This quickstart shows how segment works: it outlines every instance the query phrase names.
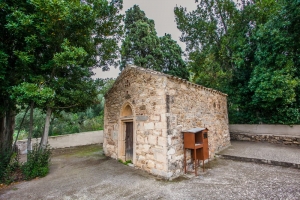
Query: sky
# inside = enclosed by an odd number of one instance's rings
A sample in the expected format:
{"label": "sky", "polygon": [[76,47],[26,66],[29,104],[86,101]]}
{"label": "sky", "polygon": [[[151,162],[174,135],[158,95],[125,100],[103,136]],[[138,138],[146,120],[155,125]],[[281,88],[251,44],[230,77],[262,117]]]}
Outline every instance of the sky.
{"label": "sky", "polygon": [[[123,0],[123,7],[122,14],[125,14],[125,11],[132,7],[134,4],[139,5],[140,9],[144,11],[146,15],[149,19],[153,19],[155,22],[155,26],[158,36],[162,36],[167,33],[171,34],[173,39],[176,40],[183,50],[185,50],[185,44],[179,41],[179,36],[180,38],[181,32],[177,28],[175,20],[174,12],[173,12],[175,5],[179,6],[186,7],[188,11],[192,11],[192,10],[196,9],[196,5],[195,0]],[[116,78],[120,72],[118,68],[110,67],[110,71],[103,72],[102,69],[95,69],[94,72],[96,73],[95,78]]]}

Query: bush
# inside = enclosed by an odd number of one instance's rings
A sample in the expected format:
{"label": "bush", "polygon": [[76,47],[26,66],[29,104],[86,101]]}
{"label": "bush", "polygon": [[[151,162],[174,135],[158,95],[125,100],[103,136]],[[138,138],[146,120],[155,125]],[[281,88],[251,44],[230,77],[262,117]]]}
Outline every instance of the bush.
{"label": "bush", "polygon": [[9,151],[5,151],[0,154],[0,182],[2,183],[9,184],[14,181],[18,179],[20,174],[19,171],[20,167],[19,158],[19,153],[18,151],[8,150]]}
{"label": "bush", "polygon": [[24,175],[26,180],[29,180],[38,177],[43,177],[47,175],[49,171],[50,160],[51,152],[49,144],[45,149],[43,149],[39,148],[38,144],[34,144],[33,147],[32,151],[28,152],[27,157],[27,161],[22,167],[22,171]]}

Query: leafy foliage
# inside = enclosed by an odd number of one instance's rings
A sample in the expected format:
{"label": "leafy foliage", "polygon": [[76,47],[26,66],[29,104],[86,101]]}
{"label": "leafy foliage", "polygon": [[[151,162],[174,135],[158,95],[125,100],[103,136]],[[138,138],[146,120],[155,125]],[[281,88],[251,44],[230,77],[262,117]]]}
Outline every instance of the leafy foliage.
{"label": "leafy foliage", "polygon": [[20,85],[12,87],[12,93],[11,97],[12,99],[16,99],[17,103],[21,104],[25,103],[28,104],[33,101],[34,102],[38,105],[42,105],[53,99],[55,95],[54,91],[50,88],[46,87],[43,87],[42,83],[39,85],[31,83],[25,82],[24,82],[20,84]]}
{"label": "leafy foliage", "polygon": [[125,23],[125,38],[122,44],[121,59],[121,63],[120,67],[121,71],[127,64],[135,64],[135,65],[154,70],[181,77],[182,78],[189,79],[189,73],[187,69],[186,65],[182,58],[182,51],[180,47],[177,42],[172,39],[170,34],[166,34],[162,37],[158,37],[155,28],[155,24],[153,20],[147,18],[144,12],[136,5],[135,5],[126,12]]}
{"label": "leafy foliage", "polygon": [[126,17],[124,21],[126,30],[125,39],[122,44],[121,59],[121,69],[123,69],[128,62],[132,62],[136,65],[146,68],[154,69],[159,71],[160,67],[159,59],[161,55],[159,40],[156,33],[154,21],[147,18],[144,12],[136,5],[135,5],[126,12]]}
{"label": "leafy foliage", "polygon": [[0,154],[0,183],[9,184],[15,181],[25,180],[29,180],[38,177],[43,177],[47,175],[49,171],[51,151],[49,145],[44,149],[40,149],[37,143],[33,145],[33,150],[28,152],[27,158],[27,162],[23,163],[23,164],[19,162],[19,152],[14,150],[12,151],[7,151]]}
{"label": "leafy foliage", "polygon": [[49,171],[50,159],[51,153],[50,148],[48,145],[47,147],[43,149],[39,148],[38,144],[34,144],[33,147],[32,151],[29,151],[27,157],[27,161],[21,168],[26,180],[29,180],[38,177],[43,177],[47,175]]}
{"label": "leafy foliage", "polygon": [[33,150],[28,152],[27,158],[27,162],[23,164],[19,162],[19,151],[14,151],[4,152],[0,154],[0,183],[10,184],[15,181],[25,180],[29,180],[38,177],[43,177],[47,175],[49,171],[51,151],[49,145],[44,149],[40,149],[37,143],[33,145]]}
{"label": "leafy foliage", "polygon": [[[50,136],[68,134],[81,132],[101,130],[103,129],[104,111],[104,96],[114,83],[114,79],[101,79],[99,85],[102,85],[98,89],[99,94],[97,98],[97,104],[92,105],[84,111],[80,112],[67,112],[63,111],[58,113],[56,113],[52,116],[49,134]],[[43,133],[45,113],[41,109],[35,108],[33,114],[34,120],[33,133],[32,137],[34,138],[41,137]],[[29,126],[30,120],[28,114],[24,120],[21,132],[21,136],[19,136],[19,139],[26,139],[28,135],[29,130]],[[25,109],[21,109],[21,110],[16,116],[16,126],[19,127],[24,114],[25,114]],[[14,134],[16,135],[17,130]]]}
{"label": "leafy foliage", "polygon": [[228,101],[230,123],[265,123],[300,124],[299,111],[299,47],[299,15],[300,3],[296,1],[291,2],[285,1],[266,0],[260,1],[237,1],[227,0],[223,1],[215,0],[199,0],[199,4],[196,10],[189,13],[182,7],[178,7],[174,10],[178,27],[183,32],[181,40],[187,44],[187,50],[190,62],[188,64],[191,69],[193,81],[206,86],[215,88],[229,94]]}
{"label": "leafy foliage", "polygon": [[19,174],[15,173],[19,168],[20,167],[19,158],[19,152],[7,151],[0,154],[0,183],[2,183],[9,184],[18,178],[17,175]]}
{"label": "leafy foliage", "polygon": [[[42,110],[47,111],[44,134],[47,135],[51,113],[57,114],[62,111],[69,112],[83,111],[90,106],[96,103],[98,94],[97,90],[99,83],[91,78],[93,74],[92,69],[99,66],[104,70],[108,70],[108,66],[118,64],[114,61],[118,56],[118,42],[123,32],[122,26],[120,26],[123,16],[118,13],[122,7],[122,0],[91,0],[85,1],[59,0],[55,1],[39,0],[17,0],[15,1],[1,1],[0,6],[0,90],[0,136],[1,151],[7,146],[11,146],[11,140],[4,141],[5,133],[13,134],[13,120],[5,126],[4,118],[15,114],[17,104],[21,106],[34,105]],[[9,132],[1,127],[9,127]]]}
{"label": "leafy foliage", "polygon": [[192,79],[196,83],[221,90],[224,90],[223,86],[226,85],[231,77],[232,64],[231,57],[231,48],[230,44],[235,40],[231,37],[230,30],[234,23],[233,19],[237,12],[237,9],[232,1],[228,0],[223,1],[205,0],[200,0],[196,10],[189,13],[182,7],[176,7],[174,10],[178,29],[182,32],[181,41],[186,43],[186,48],[189,58],[189,62],[188,64],[193,74]]}
{"label": "leafy foliage", "polygon": [[189,72],[186,65],[185,61],[181,58],[183,53],[181,48],[177,43],[177,42],[172,39],[170,34],[164,34],[166,35],[159,38],[160,43],[160,47],[162,54],[161,68],[160,70],[165,73],[168,74],[180,77],[187,80],[189,79]]}

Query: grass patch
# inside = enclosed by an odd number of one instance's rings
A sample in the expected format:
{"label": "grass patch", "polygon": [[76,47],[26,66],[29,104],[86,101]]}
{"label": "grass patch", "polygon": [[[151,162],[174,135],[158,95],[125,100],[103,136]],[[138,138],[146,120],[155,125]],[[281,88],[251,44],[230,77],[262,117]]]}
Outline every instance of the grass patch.
{"label": "grass patch", "polygon": [[101,159],[105,157],[103,153],[103,150],[102,145],[96,144],[91,144],[93,145],[88,145],[71,147],[56,149],[53,150],[53,156],[60,157],[68,158],[71,157],[80,157],[78,158],[87,157],[96,157]]}
{"label": "grass patch", "polygon": [[80,157],[84,157],[91,156],[96,154],[97,155],[103,155],[103,148],[100,146],[90,145],[92,146],[87,147],[83,149],[81,149],[74,154],[76,156]]}
{"label": "grass patch", "polygon": [[132,161],[131,160],[123,161],[120,159],[117,161],[125,165],[133,164],[132,163]]}

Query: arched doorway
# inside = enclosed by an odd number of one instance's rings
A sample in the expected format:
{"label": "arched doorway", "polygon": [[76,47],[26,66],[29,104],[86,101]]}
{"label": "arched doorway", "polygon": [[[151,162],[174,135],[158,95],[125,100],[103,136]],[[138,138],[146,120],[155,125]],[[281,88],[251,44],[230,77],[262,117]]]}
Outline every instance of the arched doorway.
{"label": "arched doorway", "polygon": [[134,123],[134,113],[132,107],[129,103],[124,104],[124,105],[121,110],[120,117],[120,123],[121,127],[119,135],[119,142],[118,146],[119,158],[120,159],[124,161],[130,161],[134,162],[135,158],[134,151],[135,144]]}

